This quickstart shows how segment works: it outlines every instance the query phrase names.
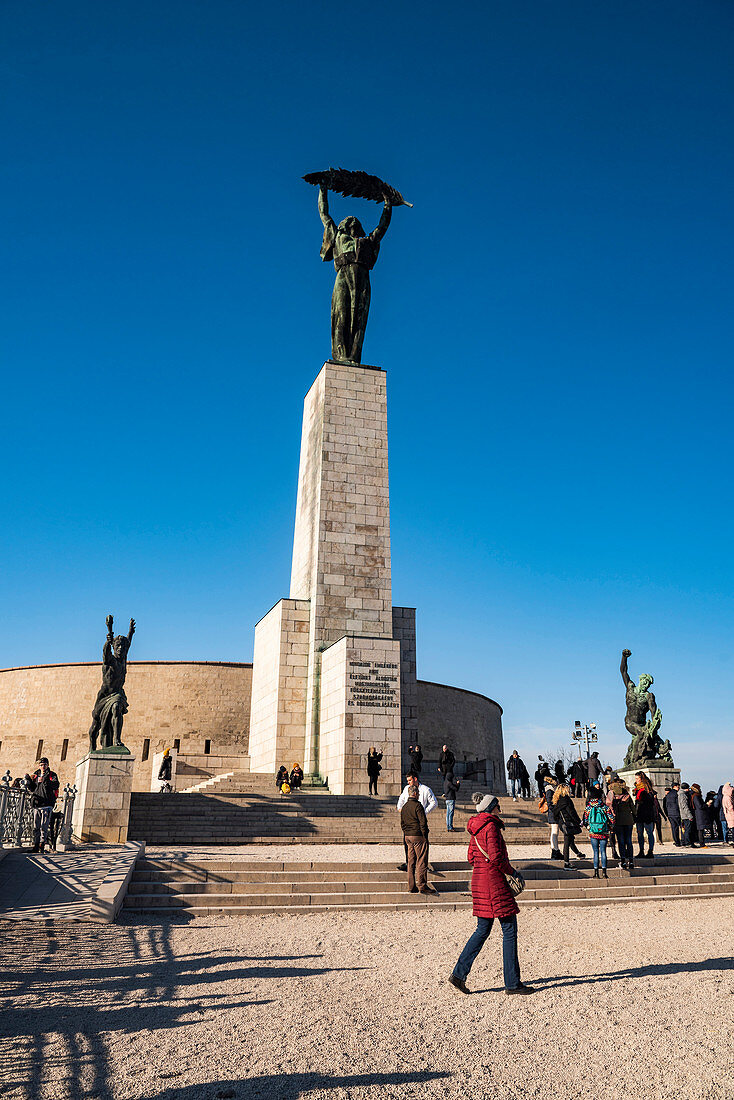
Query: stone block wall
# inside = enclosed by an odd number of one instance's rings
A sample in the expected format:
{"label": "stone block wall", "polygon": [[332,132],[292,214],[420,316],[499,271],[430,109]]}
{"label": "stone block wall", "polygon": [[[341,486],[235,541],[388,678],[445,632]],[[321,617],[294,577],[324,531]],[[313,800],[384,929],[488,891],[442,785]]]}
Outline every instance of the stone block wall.
{"label": "stone block wall", "polygon": [[[208,740],[211,754],[247,754],[248,743],[252,664],[225,662],[130,662],[125,686],[130,708],[125,718],[123,740],[136,758],[133,789],[147,792],[149,788],[153,753],[180,742],[180,752],[203,752]],[[36,666],[0,670],[0,774],[9,769],[14,776],[34,769],[39,741],[63,784],[75,781],[75,765],[87,752],[92,708],[101,683],[101,662]],[[148,759],[143,760],[146,739]],[[66,741],[66,759],[61,759]]]}
{"label": "stone block wall", "polygon": [[309,602],[304,600],[281,600],[256,626],[254,651],[249,750],[251,771],[275,773],[282,763],[290,770],[295,762],[303,764],[306,721],[306,689],[309,647],[308,642],[310,610]]}
{"label": "stone block wall", "polygon": [[502,707],[493,700],[475,692],[422,680],[417,680],[419,738],[425,759],[437,761],[443,743],[449,745],[458,760],[488,760],[487,784],[505,792],[505,759],[502,728]]}
{"label": "stone block wall", "polygon": [[328,777],[330,791],[339,794],[368,793],[366,760],[369,749],[373,744],[383,754],[380,790],[385,794],[399,793],[401,761],[400,744],[400,643],[390,639],[347,636],[323,652],[321,666],[320,725],[320,746],[321,774]]}

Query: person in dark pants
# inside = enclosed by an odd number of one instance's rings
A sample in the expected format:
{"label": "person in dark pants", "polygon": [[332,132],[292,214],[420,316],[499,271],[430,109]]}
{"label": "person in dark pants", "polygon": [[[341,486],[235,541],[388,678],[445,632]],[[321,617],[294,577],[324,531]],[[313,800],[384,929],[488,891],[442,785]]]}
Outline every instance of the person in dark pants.
{"label": "person in dark pants", "polygon": [[570,789],[566,784],[558,784],[553,795],[553,809],[559,821],[561,831],[564,837],[563,856],[564,868],[570,869],[569,853],[572,849],[578,858],[584,858],[576,844],[575,838],[581,831],[581,821],[572,799]]}
{"label": "person in dark pants", "polygon": [[411,760],[411,772],[416,775],[420,775],[423,756],[421,748],[419,744],[409,745],[409,753]]}
{"label": "person in dark pants", "polygon": [[550,766],[539,755],[539,764],[534,777],[537,785],[539,798],[542,798],[544,791],[545,778],[551,775]]}
{"label": "person in dark pants", "polygon": [[531,797],[531,790],[529,773],[525,764],[521,760],[520,777],[521,797],[525,800],[529,800]]}
{"label": "person in dark pants", "polygon": [[471,885],[474,915],[477,919],[477,927],[467,942],[449,978],[449,982],[465,995],[471,993],[466,984],[466,979],[476,958],[490,934],[494,919],[500,919],[503,937],[503,971],[506,994],[531,994],[535,990],[521,982],[517,945],[517,916],[519,909],[505,876],[515,872],[509,860],[506,846],[502,835],[503,823],[497,814],[499,802],[495,796],[488,795],[477,804],[477,814],[469,819],[467,828],[471,836],[467,858],[473,866]]}
{"label": "person in dark pants", "polygon": [[571,777],[574,782],[573,793],[575,798],[580,798],[584,796],[587,783],[587,769],[585,761],[580,759],[575,761],[570,770]]}
{"label": "person in dark pants", "polygon": [[681,783],[678,795],[679,809],[683,832],[682,839],[682,846],[687,847],[692,846],[692,835],[694,823],[689,783]]}
{"label": "person in dark pants", "polygon": [[[644,772],[635,773],[634,795],[636,807],[635,817],[638,842],[637,859],[653,859],[655,840],[655,801],[654,790],[650,781]],[[644,837],[647,833],[648,843],[648,851],[644,852]]]}
{"label": "person in dark pants", "polygon": [[680,783],[674,783],[672,787],[666,791],[663,801],[663,807],[671,829],[674,846],[681,847],[681,821],[678,795],[680,788]]}
{"label": "person in dark pants", "polygon": [[377,786],[379,776],[381,769],[381,761],[383,757],[383,753],[378,753],[376,747],[372,746],[369,751],[367,758],[367,771],[369,779],[369,794],[377,796],[378,792]]}
{"label": "person in dark pants", "polygon": [[518,750],[514,750],[507,762],[507,771],[510,782],[511,790],[511,794],[514,801],[517,801],[517,792],[521,790],[521,776],[523,768],[526,772],[525,766],[518,753]]}
{"label": "person in dark pants", "polygon": [[455,807],[455,802],[458,792],[460,784],[460,780],[454,777],[453,773],[449,772],[444,779],[443,792],[444,798],[446,802],[446,825],[448,833],[453,831],[453,822]]}
{"label": "person in dark pants", "polygon": [[25,778],[27,787],[31,793],[31,805],[34,811],[33,852],[44,852],[48,838],[48,834],[51,817],[59,792],[59,780],[57,775],[50,770],[48,758],[42,757],[39,762],[39,768],[31,775],[26,774]]}
{"label": "person in dark pants", "polygon": [[438,762],[438,772],[446,776],[453,773],[455,764],[455,759],[454,755],[445,743],[444,743]]}
{"label": "person in dark pants", "polygon": [[275,778],[275,784],[277,789],[280,790],[284,782],[289,782],[289,775],[288,770],[285,766],[281,766]]}
{"label": "person in dark pants", "polygon": [[562,761],[558,760],[554,766],[554,773],[557,784],[565,784],[566,780],[566,773],[564,765]]}
{"label": "person in dark pants", "polygon": [[618,778],[612,781],[606,803],[611,806],[614,816],[617,841],[622,868],[631,872],[634,868],[634,852],[632,840],[635,817],[635,805],[626,784]]}
{"label": "person in dark pants", "polygon": [[707,847],[706,840],[706,833],[711,829],[712,823],[712,815],[709,807],[703,799],[701,787],[697,784],[691,784],[692,805],[695,822],[699,840],[699,846],[703,848]]}
{"label": "person in dark pants", "polygon": [[407,852],[408,887],[410,892],[419,892],[425,894],[437,894],[436,890],[427,884],[428,840],[428,829],[425,811],[419,800],[417,786],[413,786],[406,802],[401,811],[401,825]]}

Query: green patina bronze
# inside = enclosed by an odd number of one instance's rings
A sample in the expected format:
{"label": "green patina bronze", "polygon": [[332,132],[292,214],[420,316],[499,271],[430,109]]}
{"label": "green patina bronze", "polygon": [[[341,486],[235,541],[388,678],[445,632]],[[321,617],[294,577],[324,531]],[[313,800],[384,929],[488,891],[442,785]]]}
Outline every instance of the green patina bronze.
{"label": "green patina bronze", "polygon": [[[381,241],[390,225],[393,205],[411,206],[397,190],[375,176],[339,168],[303,176],[308,183],[319,187],[318,209],[324,229],[321,251],[321,260],[334,262],[336,273],[331,305],[332,359],[337,362],[360,364],[364,337],[369,313],[371,294],[370,272],[377,260]],[[329,188],[349,197],[357,197],[383,202],[383,212],[376,228],[367,235],[357,217],[349,216],[336,225],[329,213],[328,196]]]}
{"label": "green patina bronze", "polygon": [[[629,675],[627,663],[631,654],[631,650],[625,649],[622,654],[620,670],[625,685],[627,710],[624,725],[633,738],[624,760],[624,768],[654,764],[673,767],[670,741],[661,739],[658,732],[662,722],[662,714],[650,689],[653,683],[653,677],[648,674],[641,674],[637,686]],[[650,719],[646,720],[649,711]]]}
{"label": "green patina bronze", "polygon": [[[127,667],[127,656],[135,630],[135,620],[130,619],[128,636],[113,636],[113,616],[108,614],[106,621],[107,635],[103,649],[102,684],[93,708],[92,723],[89,732],[90,752],[106,751],[121,753],[130,752],[121,741],[124,715],[128,709],[128,702],[124,689]],[[98,749],[98,738],[102,744]]]}

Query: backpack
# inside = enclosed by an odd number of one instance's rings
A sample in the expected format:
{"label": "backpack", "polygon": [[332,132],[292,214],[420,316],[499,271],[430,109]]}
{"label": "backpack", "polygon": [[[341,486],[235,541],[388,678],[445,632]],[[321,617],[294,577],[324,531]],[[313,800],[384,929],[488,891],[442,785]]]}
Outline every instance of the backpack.
{"label": "backpack", "polygon": [[606,808],[600,804],[596,805],[590,805],[587,810],[587,827],[590,834],[595,835],[608,832],[609,824]]}

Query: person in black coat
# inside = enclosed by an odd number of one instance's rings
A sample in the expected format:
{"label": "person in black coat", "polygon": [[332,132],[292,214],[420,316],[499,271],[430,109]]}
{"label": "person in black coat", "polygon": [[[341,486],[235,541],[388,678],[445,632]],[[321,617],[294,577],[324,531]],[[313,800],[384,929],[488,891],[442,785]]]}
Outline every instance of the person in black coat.
{"label": "person in black coat", "polygon": [[681,845],[681,820],[678,795],[680,785],[677,782],[673,787],[667,790],[663,800],[663,804],[662,808],[670,826],[673,838],[674,845],[680,847]]}
{"label": "person in black coat", "polygon": [[411,760],[411,772],[416,775],[420,775],[423,756],[421,748],[419,744],[409,745],[409,753]]}
{"label": "person in black coat", "polygon": [[557,785],[554,778],[549,774],[544,781],[544,786],[543,790],[546,803],[546,814],[549,827],[551,851],[551,860],[560,860],[563,858],[558,845],[558,836],[560,824],[560,820],[556,813],[553,803],[553,798]]}
{"label": "person in black coat", "polygon": [[539,797],[542,797],[544,793],[544,785],[546,776],[551,776],[551,771],[549,765],[539,755],[539,764],[534,777],[537,785]]}
{"label": "person in black coat", "polygon": [[275,781],[276,788],[279,790],[284,782],[289,782],[289,775],[288,770],[285,766],[281,766],[276,776]]}
{"label": "person in black coat", "polygon": [[707,847],[705,840],[705,831],[711,830],[712,822],[712,815],[709,807],[703,799],[701,788],[698,784],[692,784],[690,789],[692,797],[692,806],[699,842],[701,848]]}
{"label": "person in black coat", "polygon": [[369,794],[372,795],[374,790],[374,794],[378,795],[377,784],[381,768],[381,761],[383,757],[383,753],[378,753],[376,747],[372,746],[369,751],[367,758],[367,771],[369,779]]}
{"label": "person in black coat", "polygon": [[564,837],[563,855],[564,865],[566,869],[570,868],[569,851],[573,850],[577,858],[584,858],[576,844],[575,838],[581,831],[581,821],[570,794],[570,788],[565,784],[558,784],[552,798],[552,805],[553,811],[559,822],[560,828]]}
{"label": "person in black coat", "polygon": [[557,784],[565,784],[566,780],[566,774],[563,762],[559,759],[554,766],[554,772]]}
{"label": "person in black coat", "polygon": [[525,800],[531,799],[530,778],[527,768],[521,760],[520,777],[521,797]]}
{"label": "person in black coat", "polygon": [[517,802],[517,792],[521,790],[521,780],[522,770],[526,770],[525,766],[519,755],[518,750],[514,750],[507,762],[507,771],[510,782],[512,798]]}
{"label": "person in black coat", "polygon": [[446,776],[453,772],[455,764],[455,757],[451,750],[444,743],[438,762],[438,772]]}
{"label": "person in black coat", "polygon": [[577,798],[584,796],[588,778],[586,764],[582,759],[575,761],[571,768],[571,776],[574,781],[574,796]]}

